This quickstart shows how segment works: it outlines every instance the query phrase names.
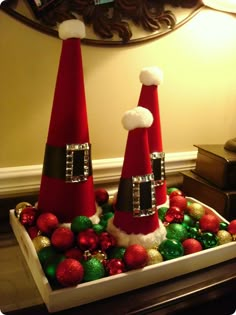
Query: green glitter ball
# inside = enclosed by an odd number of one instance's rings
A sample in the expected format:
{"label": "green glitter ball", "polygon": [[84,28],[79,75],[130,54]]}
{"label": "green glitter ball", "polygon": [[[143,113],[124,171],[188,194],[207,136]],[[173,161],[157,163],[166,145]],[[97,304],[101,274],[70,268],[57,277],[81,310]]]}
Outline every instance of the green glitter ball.
{"label": "green glitter ball", "polygon": [[186,228],[181,224],[175,223],[170,223],[166,228],[167,233],[166,237],[169,239],[173,239],[181,242],[188,238],[188,232]]}
{"label": "green glitter ball", "polygon": [[98,234],[100,234],[105,231],[105,229],[103,225],[99,224],[94,224],[93,226],[93,230]]}
{"label": "green glitter ball", "polygon": [[56,251],[54,247],[50,246],[46,247],[45,247],[40,250],[37,254],[41,264],[44,265],[52,256],[56,255],[57,252]]}
{"label": "green glitter ball", "polygon": [[184,255],[184,249],[181,243],[182,242],[180,242],[176,240],[166,239],[160,245],[158,249],[158,250],[165,260],[169,260],[180,257]]}
{"label": "green glitter ball", "polygon": [[84,279],[83,277],[84,282],[86,282],[96,280],[101,278],[105,276],[105,269],[102,262],[95,258],[92,258],[88,260],[83,262],[82,264],[84,268]]}
{"label": "green glitter ball", "polygon": [[165,218],[165,215],[168,209],[168,207],[160,207],[158,210],[158,216],[161,221],[164,222]]}
{"label": "green glitter ball", "polygon": [[126,248],[122,247],[115,247],[111,248],[111,249],[108,254],[109,259],[115,258],[122,259],[123,259],[124,254],[126,250]]}
{"label": "green glitter ball", "polygon": [[91,220],[88,217],[84,216],[78,216],[74,218],[71,223],[71,230],[75,233],[79,233],[79,232],[87,229],[92,228],[93,224]]}

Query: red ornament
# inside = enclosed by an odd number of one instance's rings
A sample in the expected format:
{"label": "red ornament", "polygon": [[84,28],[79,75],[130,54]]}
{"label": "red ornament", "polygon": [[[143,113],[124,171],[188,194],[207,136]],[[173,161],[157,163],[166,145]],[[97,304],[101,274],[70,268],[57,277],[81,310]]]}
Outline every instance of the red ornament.
{"label": "red ornament", "polygon": [[41,235],[41,233],[38,228],[37,226],[32,226],[28,228],[27,227],[27,231],[31,239],[35,238],[37,236]]}
{"label": "red ornament", "polygon": [[184,196],[184,194],[181,190],[177,189],[173,191],[172,191],[169,196],[169,199],[171,199],[175,196]]}
{"label": "red ornament", "polygon": [[220,225],[219,219],[214,215],[212,214],[204,214],[199,221],[199,226],[202,231],[206,232],[217,233],[219,229]]}
{"label": "red ornament", "polygon": [[171,206],[166,212],[164,220],[169,223],[181,223],[183,221],[184,217],[184,211],[180,209],[181,208],[175,206]]}
{"label": "red ornament", "polygon": [[231,234],[236,234],[236,220],[233,220],[229,223],[228,228],[228,232]]}
{"label": "red ornament", "polygon": [[46,212],[48,213],[44,213],[40,214],[37,220],[37,226],[41,232],[47,235],[51,235],[54,230],[58,227],[59,223],[59,222],[56,216],[52,213]]}
{"label": "red ornament", "polygon": [[181,210],[185,210],[187,207],[187,201],[185,197],[181,195],[175,195],[177,196],[173,196],[169,201],[169,205],[170,207],[174,206],[180,208]]}
{"label": "red ornament", "polygon": [[70,258],[66,258],[66,259],[60,262],[57,267],[56,272],[56,278],[61,285],[65,287],[74,286],[78,284],[83,280],[84,272],[83,266],[82,266],[80,262],[75,259]]}
{"label": "red ornament", "polygon": [[101,206],[106,203],[107,203],[109,199],[109,195],[107,191],[106,190],[102,188],[99,188],[95,190],[95,199],[98,205]]}
{"label": "red ornament", "polygon": [[54,231],[51,237],[51,244],[57,249],[63,251],[67,250],[73,247],[74,243],[74,235],[72,231],[69,228],[65,227],[60,227],[55,230]]}
{"label": "red ornament", "polygon": [[106,270],[109,275],[110,276],[122,273],[125,271],[125,266],[123,260],[118,258],[114,258],[106,262],[105,266]]}
{"label": "red ornament", "polygon": [[197,240],[193,238],[191,238],[184,240],[182,243],[182,245],[184,249],[184,254],[186,255],[201,251],[202,250],[202,246],[200,242]]}
{"label": "red ornament", "polygon": [[26,227],[34,226],[35,225],[38,213],[36,212],[38,212],[35,207],[26,207],[21,211],[19,221],[20,219],[21,224],[25,226]]}
{"label": "red ornament", "polygon": [[77,260],[80,261],[83,259],[83,251],[78,248],[71,248],[67,250],[66,249],[65,256],[68,258],[72,258]]}
{"label": "red ornament", "polygon": [[86,230],[79,232],[77,236],[77,244],[81,250],[85,251],[87,250],[92,251],[98,248],[99,238],[98,236],[93,229],[86,229]]}
{"label": "red ornament", "polygon": [[110,234],[107,232],[102,232],[99,236],[99,242],[100,248],[104,251],[105,251],[112,247],[116,245],[116,241],[114,237]]}
{"label": "red ornament", "polygon": [[138,244],[135,244],[128,246],[124,254],[123,259],[128,270],[129,269],[135,269],[142,268],[147,265],[148,259],[148,254],[146,249],[142,246]]}

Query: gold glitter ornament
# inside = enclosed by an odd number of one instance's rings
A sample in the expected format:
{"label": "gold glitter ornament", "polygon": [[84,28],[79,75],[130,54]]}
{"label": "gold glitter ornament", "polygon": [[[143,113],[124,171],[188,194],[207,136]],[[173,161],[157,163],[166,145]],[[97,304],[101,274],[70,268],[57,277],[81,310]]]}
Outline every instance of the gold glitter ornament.
{"label": "gold glitter ornament", "polygon": [[152,249],[147,249],[148,259],[147,265],[151,265],[159,263],[163,261],[163,258],[159,251],[155,249],[151,248]]}
{"label": "gold glitter ornament", "polygon": [[25,202],[21,202],[17,204],[14,211],[15,215],[19,220],[20,216],[20,215],[23,209],[27,207],[31,207],[33,206],[29,203],[24,201]]}
{"label": "gold glitter ornament", "polygon": [[232,236],[228,231],[224,230],[220,230],[217,232],[217,236],[219,245],[222,245],[227,243],[232,242]]}
{"label": "gold glitter ornament", "polygon": [[42,249],[42,248],[47,247],[51,245],[50,239],[48,237],[40,235],[41,236],[36,236],[32,241],[37,253]]}
{"label": "gold glitter ornament", "polygon": [[92,256],[93,257],[97,259],[101,262],[102,262],[107,259],[107,257],[106,253],[100,250],[97,250],[99,251],[93,253]]}

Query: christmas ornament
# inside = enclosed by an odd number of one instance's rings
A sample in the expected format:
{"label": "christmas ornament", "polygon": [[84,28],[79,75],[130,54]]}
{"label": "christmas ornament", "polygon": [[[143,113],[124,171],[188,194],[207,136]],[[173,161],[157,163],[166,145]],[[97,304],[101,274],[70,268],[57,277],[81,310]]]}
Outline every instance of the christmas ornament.
{"label": "christmas ornament", "polygon": [[38,257],[41,264],[43,265],[52,257],[57,254],[57,253],[54,247],[50,246],[46,246],[48,247],[45,247],[39,250],[37,254],[38,254]]}
{"label": "christmas ornament", "polygon": [[84,271],[83,267],[79,261],[75,259],[71,258],[67,258],[65,259],[59,263],[56,269],[56,278],[59,283],[63,286],[65,287],[74,286],[78,284],[82,281],[84,273]]}
{"label": "christmas ornament", "polygon": [[102,234],[100,233],[104,232],[105,229],[103,225],[99,224],[93,224],[93,227],[92,227],[96,234]]}
{"label": "christmas ornament", "polygon": [[228,232],[232,234],[236,234],[236,220],[233,220],[229,223],[228,228]]}
{"label": "christmas ornament", "polygon": [[74,243],[74,235],[72,231],[69,228],[65,227],[58,227],[53,233],[51,237],[51,242],[53,246],[57,249],[61,251],[64,251],[73,247]]}
{"label": "christmas ornament", "polygon": [[40,236],[35,237],[32,241],[34,246],[37,253],[43,248],[51,245],[50,239],[48,237],[40,235]]}
{"label": "christmas ornament", "polygon": [[175,191],[179,191],[179,188],[175,187],[170,187],[168,188],[167,189],[167,194],[170,196],[171,193]]}
{"label": "christmas ornament", "polygon": [[84,216],[78,216],[74,218],[71,223],[71,229],[74,233],[78,233],[82,231],[86,230],[90,228],[92,228],[93,224],[91,220],[88,217]]}
{"label": "christmas ornament", "polygon": [[36,222],[37,216],[37,212],[36,208],[32,207],[27,207],[23,209],[22,210],[20,214],[20,218],[19,219],[22,225],[24,225],[27,229],[27,227],[34,226]]}
{"label": "christmas ornament", "polygon": [[205,209],[201,204],[194,202],[191,203],[191,204],[187,206],[187,211],[190,216],[197,220],[199,220],[205,213]]}
{"label": "christmas ornament", "polygon": [[28,207],[32,207],[33,206],[29,203],[24,201],[25,202],[21,202],[16,205],[14,212],[15,215],[19,220],[21,212],[24,208]]}
{"label": "christmas ornament", "polygon": [[114,275],[119,274],[125,271],[125,265],[122,259],[116,258],[111,258],[106,264],[106,270],[109,276],[110,276]]}
{"label": "christmas ornament", "polygon": [[177,196],[173,196],[169,201],[169,206],[172,207],[178,207],[179,209],[184,211],[187,207],[187,201],[185,197],[181,195],[175,195]]}
{"label": "christmas ornament", "polygon": [[182,245],[179,241],[171,239],[165,239],[160,245],[158,249],[161,255],[163,256],[164,260],[169,260],[180,257],[184,255],[184,250]]}
{"label": "christmas ornament", "polygon": [[210,232],[205,232],[201,234],[201,238],[200,240],[202,244],[205,249],[212,248],[218,245],[218,241],[217,236]]}
{"label": "christmas ornament", "polygon": [[45,274],[49,281],[55,282],[56,280],[56,271],[58,264],[64,260],[65,258],[65,256],[61,254],[58,254],[51,256],[45,263],[43,267]]}
{"label": "christmas ornament", "polygon": [[31,226],[27,228],[27,231],[31,239],[35,238],[37,236],[41,235],[41,231],[39,230],[37,226]]}
{"label": "christmas ornament", "polygon": [[232,236],[228,231],[224,230],[219,230],[216,235],[217,236],[219,245],[222,245],[227,243],[232,242]]}
{"label": "christmas ornament", "polygon": [[102,213],[105,214],[109,212],[113,212],[114,215],[114,204],[112,203],[106,203],[101,206],[102,210]]}
{"label": "christmas ornament", "polygon": [[195,226],[195,221],[192,217],[187,214],[184,214],[184,218],[182,224],[187,228]]}
{"label": "christmas ornament", "polygon": [[184,249],[184,254],[186,255],[201,251],[202,250],[202,246],[200,242],[197,240],[193,238],[189,238],[185,240],[182,243],[182,245]]}
{"label": "christmas ornament", "polygon": [[167,236],[165,236],[169,239],[172,239],[177,240],[181,242],[188,238],[188,232],[186,228],[181,224],[175,223],[170,223],[166,228],[167,232]]}
{"label": "christmas ornament", "polygon": [[146,249],[142,246],[138,244],[134,244],[129,246],[128,246],[124,254],[123,260],[124,260],[126,266],[128,270],[142,268],[147,265],[148,259],[148,254]]}
{"label": "christmas ornament", "polygon": [[102,232],[99,236],[99,245],[102,250],[105,251],[112,247],[114,247],[116,245],[116,241],[114,237],[110,234],[107,232]]}
{"label": "christmas ornament", "polygon": [[116,258],[123,259],[124,254],[126,250],[126,248],[124,247],[112,247],[114,248],[110,248],[108,252],[108,255],[109,259]]}
{"label": "christmas ornament", "polygon": [[188,238],[192,238],[197,239],[200,237],[200,233],[198,228],[195,226],[193,227],[189,227],[187,231],[188,231]]}
{"label": "christmas ornament", "polygon": [[107,189],[99,188],[95,190],[95,199],[98,205],[101,206],[107,203],[109,199],[109,195],[107,191],[105,190]]}
{"label": "christmas ornament", "polygon": [[92,251],[96,249],[97,249],[99,242],[99,238],[98,236],[93,229],[88,229],[78,233],[77,238],[77,245],[78,245],[80,249],[85,250],[83,251],[88,250]]}
{"label": "christmas ornament", "polygon": [[219,229],[219,220],[215,215],[211,214],[206,214],[202,216],[199,221],[199,228],[202,230],[200,231],[206,232],[217,233]]}
{"label": "christmas ornament", "polygon": [[228,226],[229,224],[225,222],[221,221],[223,222],[220,222],[220,230],[228,230]]}
{"label": "christmas ornament", "polygon": [[73,247],[75,248],[71,248],[67,250],[66,250],[64,254],[65,254],[66,258],[72,258],[77,260],[80,261],[83,259],[83,251],[78,248],[77,248]]}
{"label": "christmas ornament", "polygon": [[101,216],[99,224],[101,224],[104,228],[105,229],[106,229],[108,221],[108,220],[114,216],[114,213],[112,212],[108,212],[106,213]]}
{"label": "christmas ornament", "polygon": [[92,258],[87,260],[88,261],[83,261],[82,266],[83,264],[84,270],[84,276],[83,280],[86,282],[91,281],[98,279],[99,279],[105,276],[105,269],[102,262],[101,262],[97,259],[93,257]]}
{"label": "christmas ornament", "polygon": [[175,206],[171,206],[167,211],[165,215],[165,221],[169,223],[173,222],[180,223],[183,221],[184,217],[184,210],[181,210],[179,207]]}
{"label": "christmas ornament", "polygon": [[51,235],[54,230],[58,227],[59,223],[59,222],[56,216],[52,213],[46,212],[48,213],[43,213],[38,216],[36,223],[37,226],[41,232],[47,235]]}
{"label": "christmas ornament", "polygon": [[91,256],[97,259],[101,262],[105,262],[103,261],[107,259],[107,255],[106,252],[105,252],[101,250],[97,250],[99,251],[94,251]]}
{"label": "christmas ornament", "polygon": [[151,265],[159,263],[163,261],[163,258],[159,251],[155,249],[147,249],[148,258],[147,265]]}
{"label": "christmas ornament", "polygon": [[184,198],[184,193],[180,190],[176,188],[177,189],[172,190],[169,195],[169,199],[171,199],[175,196],[183,196]]}
{"label": "christmas ornament", "polygon": [[159,218],[163,223],[165,219],[165,215],[167,211],[169,208],[164,206],[159,208],[158,209],[158,214]]}

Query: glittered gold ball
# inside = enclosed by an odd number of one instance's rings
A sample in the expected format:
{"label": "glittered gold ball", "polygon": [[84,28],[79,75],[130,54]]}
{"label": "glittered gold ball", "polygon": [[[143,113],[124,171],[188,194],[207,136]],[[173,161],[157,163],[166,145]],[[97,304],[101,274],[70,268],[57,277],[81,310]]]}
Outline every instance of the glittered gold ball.
{"label": "glittered gold ball", "polygon": [[162,256],[158,250],[151,248],[153,249],[147,249],[148,256],[148,260],[147,265],[151,265],[159,263],[163,261],[163,257]]}
{"label": "glittered gold ball", "polygon": [[194,202],[189,205],[188,204],[187,210],[189,215],[193,218],[197,220],[199,220],[205,213],[205,208],[200,204],[196,202]]}
{"label": "glittered gold ball", "polygon": [[100,250],[97,251],[92,254],[92,258],[93,257],[97,259],[101,262],[102,262],[107,259],[107,254],[104,252]]}
{"label": "glittered gold ball", "polygon": [[36,236],[32,241],[37,253],[43,248],[51,245],[50,239],[48,237],[40,235],[41,236]]}
{"label": "glittered gold ball", "polygon": [[27,207],[31,207],[32,205],[30,203],[23,201],[25,202],[21,202],[16,205],[15,210],[14,212],[16,217],[19,219],[20,217],[20,215],[23,209]]}
{"label": "glittered gold ball", "polygon": [[219,230],[217,233],[218,241],[219,245],[222,245],[228,243],[232,241],[232,235],[227,231],[223,230]]}

